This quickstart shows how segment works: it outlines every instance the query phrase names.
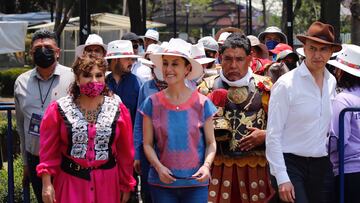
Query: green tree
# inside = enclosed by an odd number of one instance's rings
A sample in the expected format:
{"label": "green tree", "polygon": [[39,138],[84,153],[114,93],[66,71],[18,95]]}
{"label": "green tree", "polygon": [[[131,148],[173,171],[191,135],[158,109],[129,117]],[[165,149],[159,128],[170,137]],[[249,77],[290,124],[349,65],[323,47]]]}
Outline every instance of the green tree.
{"label": "green tree", "polygon": [[352,16],[351,17],[351,40],[353,44],[360,45],[360,0],[352,0],[350,4],[350,8]]}
{"label": "green tree", "polygon": [[319,0],[302,0],[300,9],[298,11],[294,16],[294,32],[292,33],[296,34],[305,33],[310,25],[315,21],[320,19],[321,7]]}

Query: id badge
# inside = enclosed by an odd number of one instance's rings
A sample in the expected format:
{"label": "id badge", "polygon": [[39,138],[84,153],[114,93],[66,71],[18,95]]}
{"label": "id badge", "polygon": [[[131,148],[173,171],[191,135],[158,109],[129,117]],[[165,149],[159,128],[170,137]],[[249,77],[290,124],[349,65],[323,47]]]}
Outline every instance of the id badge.
{"label": "id badge", "polygon": [[30,120],[29,129],[29,134],[33,135],[34,136],[40,136],[40,124],[42,119],[42,115],[36,114],[34,113],[33,112]]}

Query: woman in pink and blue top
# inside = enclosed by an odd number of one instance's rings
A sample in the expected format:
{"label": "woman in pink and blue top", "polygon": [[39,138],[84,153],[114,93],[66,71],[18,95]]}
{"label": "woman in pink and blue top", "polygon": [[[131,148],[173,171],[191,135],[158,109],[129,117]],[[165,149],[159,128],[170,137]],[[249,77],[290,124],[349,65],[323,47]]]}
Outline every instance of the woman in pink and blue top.
{"label": "woman in pink and blue top", "polygon": [[151,195],[154,202],[158,203],[169,202],[176,203],[180,202],[195,203],[207,203],[208,183],[210,176],[210,168],[216,152],[216,142],[215,142],[212,118],[216,111],[216,108],[209,99],[199,93],[188,88],[185,83],[185,78],[190,80],[200,77],[203,71],[201,65],[196,61],[190,57],[190,51],[191,45],[180,39],[171,39],[166,49],[161,53],[151,54],[150,58],[157,68],[161,68],[165,82],[168,84],[167,88],[147,98],[142,105],[140,110],[144,117],[143,121],[144,141],[144,151],[151,165],[148,177],[148,182],[151,186]]}
{"label": "woman in pink and blue top", "polygon": [[[335,74],[338,81],[338,87],[343,90],[338,94],[332,102],[333,113],[330,131],[330,158],[333,164],[333,171],[337,179],[338,187],[339,185],[338,169],[339,165],[338,156],[337,139],[339,136],[339,115],[342,110],[347,107],[360,107],[360,47],[355,45],[343,45],[343,49],[339,54],[335,60],[330,60],[328,63],[336,67]],[[344,126],[344,139],[345,143],[344,147],[345,153],[344,159],[345,163],[344,169],[345,175],[345,203],[355,203],[359,202],[358,187],[357,187],[360,183],[360,112],[345,113]]]}
{"label": "woman in pink and blue top", "polygon": [[129,198],[129,193],[133,188],[136,182],[132,176],[134,151],[130,114],[120,98],[111,94],[105,84],[105,72],[107,67],[105,59],[89,58],[78,58],[73,67],[76,80],[70,88],[70,95],[62,98],[50,104],[44,115],[40,129],[40,163],[37,167],[37,173],[42,179],[43,185],[42,196],[44,203],[70,203],[74,202],[101,203],[125,203]]}

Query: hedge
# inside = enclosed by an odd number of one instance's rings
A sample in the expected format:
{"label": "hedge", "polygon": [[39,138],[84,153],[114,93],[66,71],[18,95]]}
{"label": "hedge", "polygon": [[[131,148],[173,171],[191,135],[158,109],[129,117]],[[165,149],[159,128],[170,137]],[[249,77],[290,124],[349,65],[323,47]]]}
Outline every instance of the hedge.
{"label": "hedge", "polygon": [[[14,202],[16,203],[20,203],[24,202],[22,190],[23,190],[22,184],[23,170],[23,166],[21,156],[17,156],[19,157],[14,160]],[[8,179],[7,170],[3,169],[1,170],[0,171],[0,202],[7,202],[8,192]],[[30,195],[30,201],[35,203],[36,199],[30,185],[31,192]]]}
{"label": "hedge", "polygon": [[21,74],[31,69],[32,68],[26,67],[22,67],[20,68],[12,68],[0,71],[0,96],[5,97],[12,97],[14,94],[14,84],[17,77]]}

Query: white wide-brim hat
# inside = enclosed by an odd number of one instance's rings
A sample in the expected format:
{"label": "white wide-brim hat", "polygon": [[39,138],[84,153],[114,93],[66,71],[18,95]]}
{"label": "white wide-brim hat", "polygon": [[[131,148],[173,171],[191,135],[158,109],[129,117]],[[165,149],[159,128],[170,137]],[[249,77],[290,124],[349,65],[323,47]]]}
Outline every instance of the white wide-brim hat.
{"label": "white wide-brim hat", "polygon": [[337,56],[335,60],[329,60],[328,63],[329,64],[336,67],[341,69],[346,72],[357,77],[360,77],[360,46],[355,45],[351,44],[343,44],[342,46],[343,48]]}
{"label": "white wide-brim hat", "polygon": [[85,48],[88,46],[93,46],[93,45],[97,46],[101,46],[104,50],[105,54],[107,50],[107,45],[103,43],[103,40],[99,35],[95,34],[90,34],[87,39],[85,43],[85,44],[80,45],[76,47],[75,52],[75,56],[78,57],[82,56]]}
{"label": "white wide-brim hat", "polygon": [[162,68],[163,64],[162,59],[164,55],[175,56],[183,57],[184,58],[189,61],[192,67],[190,72],[187,76],[186,78],[190,80],[196,79],[200,77],[203,73],[203,69],[201,64],[199,62],[192,58],[190,53],[191,45],[185,41],[179,38],[172,38],[163,52],[159,53],[153,53],[149,56],[151,60],[157,68],[160,68],[162,73]]}
{"label": "white wide-brim hat", "polygon": [[225,40],[232,34],[229,32],[225,32],[221,33],[217,42],[217,43],[222,45],[223,43],[224,45]]}
{"label": "white wide-brim hat", "polygon": [[140,56],[139,55],[135,55],[133,49],[132,44],[130,40],[117,40],[110,42],[108,45],[107,53],[105,59],[125,58],[140,58]]}
{"label": "white wide-brim hat", "polygon": [[197,43],[199,44],[191,45],[191,57],[197,61],[201,64],[203,65],[204,64],[210,63],[215,61],[215,58],[210,58],[206,57],[205,49],[203,44],[201,42]]}
{"label": "white wide-brim hat", "polygon": [[162,47],[158,44],[150,44],[147,48],[147,49],[144,55],[144,58],[139,58],[138,60],[143,64],[150,67],[151,68],[153,68],[154,63],[151,61],[145,58],[148,55],[155,53],[160,53],[164,51],[164,48]]}
{"label": "white wide-brim hat", "polygon": [[[305,57],[306,57],[304,52],[304,48],[302,47],[298,48],[297,47],[296,51],[300,56]],[[338,55],[341,51],[337,52],[334,52],[331,57],[334,57]]]}
{"label": "white wide-brim hat", "polygon": [[155,30],[150,29],[148,30],[147,30],[144,36],[144,38],[148,38],[156,41],[159,42],[159,33]]}

